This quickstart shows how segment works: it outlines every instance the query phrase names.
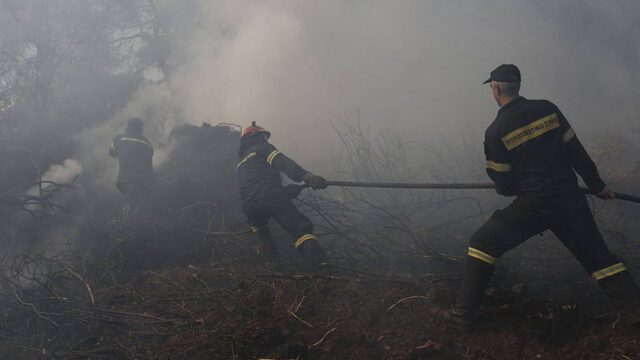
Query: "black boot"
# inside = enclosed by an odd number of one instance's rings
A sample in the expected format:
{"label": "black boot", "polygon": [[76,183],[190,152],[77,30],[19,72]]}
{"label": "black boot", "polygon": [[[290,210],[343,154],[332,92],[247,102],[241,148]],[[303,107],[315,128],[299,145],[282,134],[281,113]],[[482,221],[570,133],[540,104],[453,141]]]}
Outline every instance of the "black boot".
{"label": "black boot", "polygon": [[305,260],[309,265],[311,271],[315,272],[319,270],[323,265],[327,263],[327,257],[325,252],[316,239],[309,239],[311,240],[304,241],[297,249]]}
{"label": "black boot", "polygon": [[460,290],[457,297],[455,306],[449,313],[450,323],[453,328],[464,331],[471,330],[475,311],[480,306],[484,292],[494,272],[495,266],[471,257],[467,261],[465,271]]}
{"label": "black boot", "polygon": [[601,280],[598,283],[603,289],[610,299],[616,310],[623,315],[623,319],[628,323],[635,325],[640,325],[640,289],[629,272],[624,271],[620,273]]}
{"label": "black boot", "polygon": [[277,247],[272,235],[269,229],[265,226],[258,229],[255,233],[258,243],[258,253],[262,256],[269,261],[275,261],[279,259],[279,255]]}

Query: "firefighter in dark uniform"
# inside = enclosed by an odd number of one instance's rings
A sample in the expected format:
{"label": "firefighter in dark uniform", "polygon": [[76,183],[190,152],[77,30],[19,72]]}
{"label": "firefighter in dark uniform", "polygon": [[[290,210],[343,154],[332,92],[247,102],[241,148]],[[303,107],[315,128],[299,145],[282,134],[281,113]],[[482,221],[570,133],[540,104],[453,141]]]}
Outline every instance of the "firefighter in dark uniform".
{"label": "firefighter in dark uniform", "polygon": [[295,207],[290,200],[300,193],[293,188],[284,187],[282,183],[281,172],[296,182],[303,182],[309,185],[314,189],[321,189],[326,188],[325,179],[315,175],[305,170],[294,161],[279,151],[269,143],[270,133],[253,122],[242,134],[239,152],[240,161],[237,166],[237,180],[239,185],[243,211],[247,217],[253,232],[257,236],[261,251],[268,259],[274,259],[278,257],[277,249],[271,233],[268,228],[268,221],[272,218],[277,222],[295,239],[294,246],[313,270],[318,270],[326,260],[326,255],[313,232],[313,223]]}
{"label": "firefighter in dark uniform", "polygon": [[143,123],[141,119],[137,118],[131,118],[127,123],[124,133],[115,137],[109,150],[110,157],[118,158],[119,164],[119,172],[116,185],[119,190],[128,196],[132,203],[140,208],[144,211],[152,211],[154,193],[156,182],[155,176],[153,170],[152,159],[154,152],[153,146],[148,139],[143,136]]}
{"label": "firefighter in dark uniform", "polygon": [[507,252],[533,236],[546,230],[551,230],[570,251],[632,323],[637,321],[637,311],[640,307],[640,290],[622,262],[609,251],[594,220],[583,191],[579,188],[576,171],[589,188],[602,199],[612,199],[615,195],[599,176],[597,168],[581,144],[573,130],[557,106],[546,100],[529,100],[519,95],[521,77],[519,69],[515,65],[505,64],[491,72],[489,80],[493,95],[500,108],[496,118],[486,131],[485,138],[486,171],[496,185],[498,193],[505,196],[516,196],[515,200],[506,208],[495,212],[491,217],[471,238],[466,267],[456,305],[450,313],[454,327],[467,330],[471,327],[474,312],[481,303],[483,293],[491,278],[497,261]]}

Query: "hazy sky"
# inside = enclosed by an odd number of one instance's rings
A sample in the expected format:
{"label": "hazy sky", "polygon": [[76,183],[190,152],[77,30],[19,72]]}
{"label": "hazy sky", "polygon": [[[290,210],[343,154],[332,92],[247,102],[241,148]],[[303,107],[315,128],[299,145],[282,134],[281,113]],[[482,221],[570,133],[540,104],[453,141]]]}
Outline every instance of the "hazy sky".
{"label": "hazy sky", "polygon": [[[272,142],[312,171],[329,171],[337,140],[332,125],[345,118],[353,121],[358,110],[363,125],[371,127],[373,134],[389,128],[411,140],[419,140],[443,150],[452,163],[464,157],[465,164],[456,164],[463,174],[483,174],[482,144],[484,131],[498,110],[484,81],[492,69],[503,63],[517,63],[523,74],[522,95],[531,98],[546,98],[558,104],[580,136],[595,134],[602,129],[612,129],[634,139],[640,134],[639,114],[640,47],[640,1],[609,2],[565,0],[543,1],[505,0],[461,1],[386,1],[334,0],[296,1],[202,0],[195,30],[173,41],[188,60],[174,72],[168,83],[143,87],[112,120],[79,136],[82,152],[78,157],[84,167],[91,166],[107,175],[99,176],[107,185],[115,178],[116,164],[97,143],[107,145],[128,117],[143,116],[148,121],[168,121],[167,130],[175,119],[184,119],[193,124],[226,122],[247,125],[254,120],[273,132]],[[166,155],[166,149],[159,148],[155,159],[158,164]],[[640,155],[631,153],[629,161],[640,161]],[[180,0],[163,0],[180,7]]]}
{"label": "hazy sky", "polygon": [[497,108],[483,82],[493,68],[502,63],[516,63],[523,73],[523,95],[533,98],[547,98],[557,103],[579,133],[593,125],[622,128],[637,117],[639,92],[634,85],[640,78],[639,56],[640,23],[636,19],[640,4],[632,1],[420,1],[233,1],[205,1],[203,14],[205,26],[189,40],[190,61],[172,81],[187,117],[194,123],[205,121],[247,124],[254,119],[274,131],[273,141],[282,147],[299,153],[309,149],[303,157],[314,160],[329,154],[327,138],[332,138],[331,121],[360,109],[362,121],[377,129],[391,128],[433,141],[457,139],[463,134],[481,143],[483,131],[495,115]]}

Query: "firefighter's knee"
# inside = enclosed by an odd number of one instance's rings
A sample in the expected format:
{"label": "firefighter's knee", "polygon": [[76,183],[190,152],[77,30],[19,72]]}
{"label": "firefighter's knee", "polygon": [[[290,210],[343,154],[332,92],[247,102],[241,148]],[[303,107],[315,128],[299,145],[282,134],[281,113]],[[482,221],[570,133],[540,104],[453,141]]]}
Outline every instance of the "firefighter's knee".
{"label": "firefighter's knee", "polygon": [[475,247],[484,247],[485,244],[486,246],[486,237],[482,229],[480,229],[475,232],[472,234],[470,242],[470,246]]}
{"label": "firefighter's knee", "polygon": [[471,238],[470,245],[467,252],[468,256],[476,259],[491,265],[495,265],[502,254],[500,254],[492,243],[492,234],[483,227],[474,233]]}
{"label": "firefighter's knee", "polygon": [[301,222],[300,227],[305,233],[313,233],[314,231],[313,223],[307,218],[305,217],[304,221]]}
{"label": "firefighter's knee", "polygon": [[304,216],[300,216],[291,219],[290,223],[281,224],[293,237],[298,238],[304,235],[313,234],[314,230],[313,224],[309,219]]}

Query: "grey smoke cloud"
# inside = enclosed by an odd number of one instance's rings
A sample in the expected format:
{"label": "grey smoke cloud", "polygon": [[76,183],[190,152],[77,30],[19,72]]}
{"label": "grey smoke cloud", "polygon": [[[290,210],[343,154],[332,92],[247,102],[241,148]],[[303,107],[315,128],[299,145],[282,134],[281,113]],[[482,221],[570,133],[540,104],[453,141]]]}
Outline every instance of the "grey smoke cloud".
{"label": "grey smoke cloud", "polygon": [[[69,183],[76,177],[82,174],[82,168],[81,164],[77,161],[73,159],[66,159],[60,164],[55,164],[49,167],[49,168],[41,177],[41,181],[48,182],[53,182],[59,184],[65,184]],[[37,195],[38,189],[37,187],[33,187],[26,192],[31,195]]]}
{"label": "grey smoke cloud", "polygon": [[[628,131],[637,122],[640,69],[637,65],[640,55],[640,23],[635,20],[640,4],[632,1],[602,2],[569,0],[538,2],[510,0],[458,1],[274,1],[217,0],[202,1],[197,30],[179,41],[181,49],[187,49],[186,60],[169,80],[171,103],[164,83],[159,89],[145,88],[111,124],[122,122],[125,117],[157,105],[163,109],[151,116],[150,121],[163,123],[165,128],[184,121],[194,124],[228,122],[246,125],[254,120],[272,130],[274,142],[303,162],[320,165],[329,159],[335,140],[331,124],[339,118],[353,118],[356,110],[360,111],[362,123],[377,131],[389,129],[440,147],[456,148],[463,142],[481,147],[483,132],[497,111],[488,89],[481,84],[491,69],[502,63],[516,63],[523,72],[523,95],[532,98],[547,98],[558,104],[579,134],[604,128]],[[156,133],[156,138],[166,137],[166,133]]]}
{"label": "grey smoke cloud", "polygon": [[[331,121],[357,109],[361,110],[362,121],[378,129],[390,128],[434,142],[451,142],[463,136],[481,142],[482,132],[497,110],[488,90],[480,84],[499,63],[517,63],[523,72],[523,95],[535,98],[549,98],[560,106],[578,131],[604,127],[625,128],[638,112],[636,84],[640,75],[638,68],[640,24],[633,18],[640,6],[633,2],[599,2],[449,1],[234,1],[203,1],[203,27],[188,40],[189,60],[172,80],[182,110],[188,120],[195,123],[224,121],[245,124],[255,120],[274,130],[274,142],[308,160],[326,159],[329,152],[327,139],[332,139]],[[227,36],[220,37],[221,28],[227,29]]]}
{"label": "grey smoke cloud", "polygon": [[[51,182],[62,185],[71,183],[76,177],[81,175],[83,171],[82,166],[76,159],[66,159],[60,164],[52,164],[45,173],[41,175],[41,181],[46,182]],[[26,195],[37,196],[41,196],[41,190],[39,186],[34,186],[26,191]],[[27,206],[27,209],[31,211],[37,211],[41,210],[41,206],[32,204]],[[44,184],[43,187],[48,187],[50,184]]]}

